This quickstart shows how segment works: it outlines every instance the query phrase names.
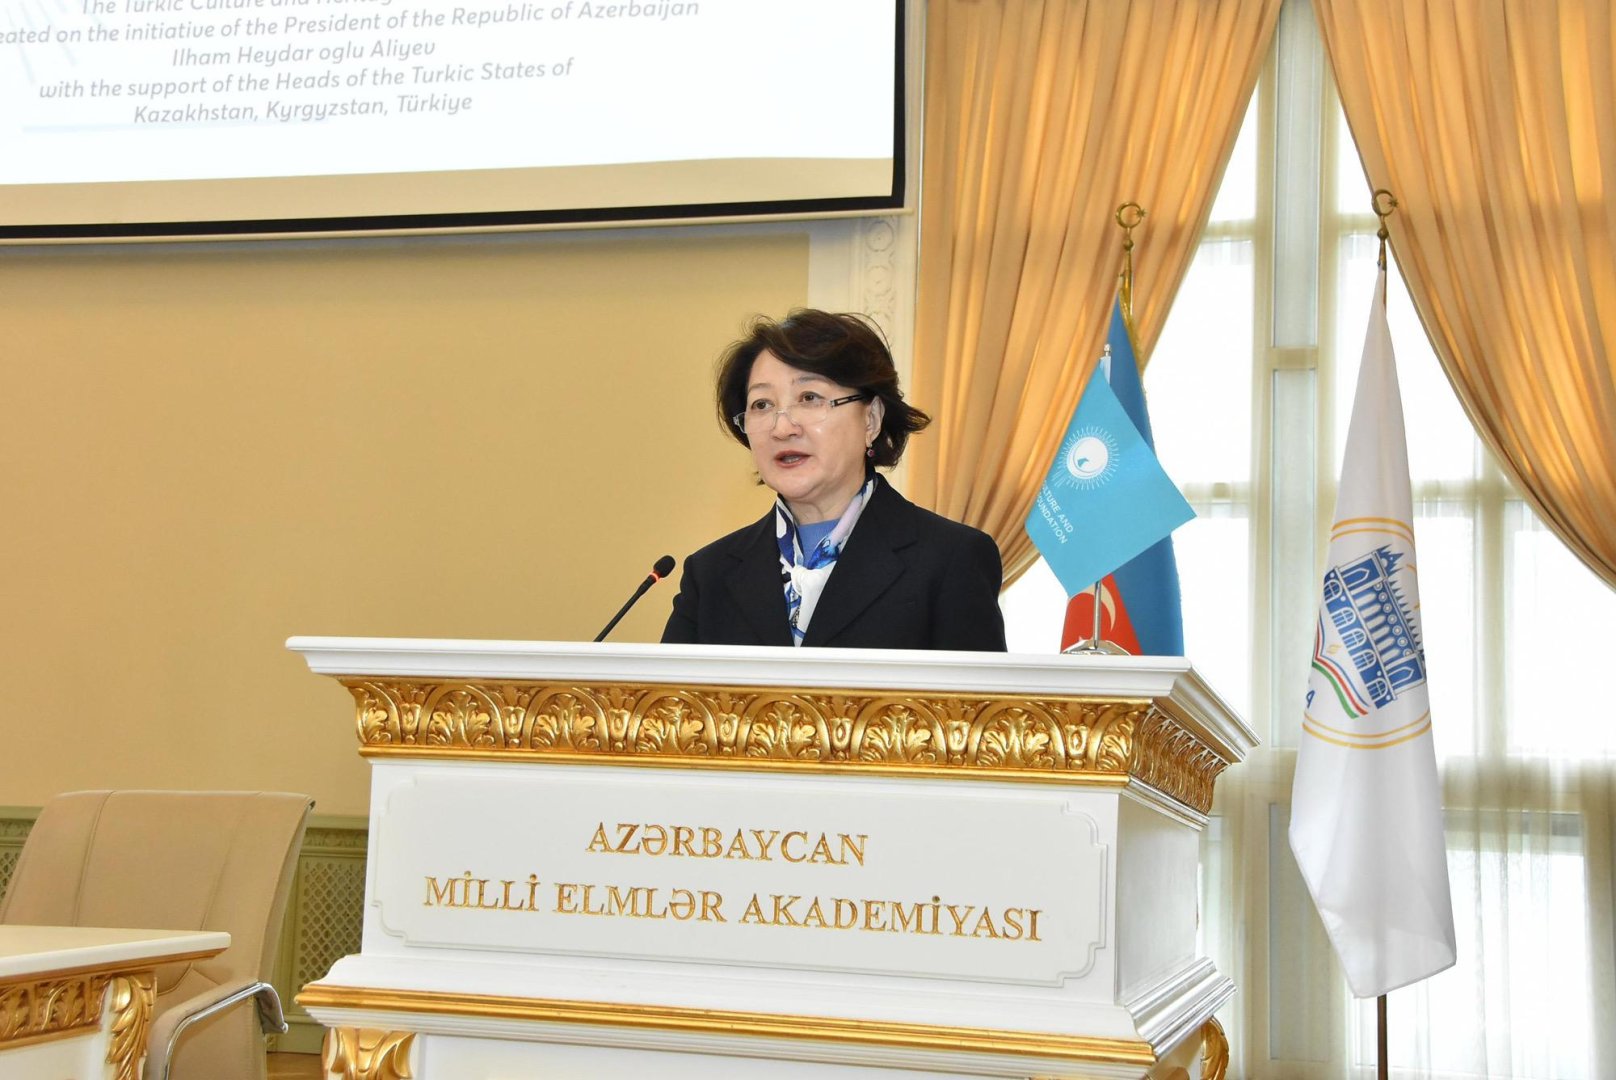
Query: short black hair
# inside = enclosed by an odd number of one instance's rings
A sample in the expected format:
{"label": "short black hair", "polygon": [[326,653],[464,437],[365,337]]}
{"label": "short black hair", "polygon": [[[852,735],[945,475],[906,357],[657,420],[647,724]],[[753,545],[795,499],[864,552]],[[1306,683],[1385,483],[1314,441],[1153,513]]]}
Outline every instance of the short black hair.
{"label": "short black hair", "polygon": [[802,308],[791,311],[782,321],[757,315],[748,326],[746,336],[730,344],[718,361],[716,403],[721,425],[744,446],[750,445],[746,435],[734,425],[731,418],[745,410],[751,369],[758,356],[766,350],[789,366],[821,376],[884,402],[881,427],[873,446],[873,465],[888,467],[898,464],[910,435],[926,428],[932,420],[927,414],[905,402],[889,348],[877,328],[864,316]]}

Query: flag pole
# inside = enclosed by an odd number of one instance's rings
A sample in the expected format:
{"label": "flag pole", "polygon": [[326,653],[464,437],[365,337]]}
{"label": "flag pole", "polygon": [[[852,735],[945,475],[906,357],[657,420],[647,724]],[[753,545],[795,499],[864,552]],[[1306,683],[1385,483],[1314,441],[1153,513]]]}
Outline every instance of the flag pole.
{"label": "flag pole", "polygon": [[[1414,539],[1414,509],[1407,453],[1407,434],[1383,288],[1371,301],[1323,573],[1291,790],[1290,848],[1316,908],[1332,930],[1331,941],[1354,1000],[1376,999],[1376,1076],[1390,1077],[1387,993],[1453,967],[1458,956],[1441,807],[1442,786],[1435,753]],[[1374,193],[1383,254],[1389,240],[1385,223],[1396,204],[1389,192]],[[1380,269],[1375,286],[1380,289],[1389,270]]]}
{"label": "flag pole", "polygon": [[1101,624],[1102,590],[1102,580],[1094,583],[1091,591],[1094,610],[1092,632],[1090,637],[1078,641],[1062,651],[1062,655],[1083,654],[1130,655],[1127,650],[1116,643],[1103,638]]}
{"label": "flag pole", "polygon": [[[1379,246],[1377,261],[1380,270],[1385,271],[1387,267],[1387,249],[1389,238],[1387,219],[1399,205],[1395,197],[1388,189],[1376,189],[1372,197],[1372,207],[1379,221],[1377,235]],[[1381,993],[1376,1000],[1377,1038],[1377,1080],[1389,1080],[1388,1020],[1387,995]],[[1382,302],[1387,298],[1383,293]],[[1384,275],[1381,282],[1384,288]],[[1383,198],[1386,205],[1382,207]]]}
{"label": "flag pole", "polygon": [[1382,994],[1377,997],[1377,1080],[1389,1080],[1389,1063],[1387,1025],[1387,996]]}
{"label": "flag pole", "polygon": [[[1134,245],[1132,230],[1142,223],[1148,213],[1135,202],[1130,201],[1119,206],[1114,216],[1117,224],[1124,232],[1122,268],[1119,275],[1118,295],[1124,322],[1130,338],[1134,335],[1131,305],[1133,274],[1132,256]],[[1112,655],[1128,655],[1127,650],[1103,638],[1102,625],[1102,580],[1095,582],[1092,589],[1093,618],[1091,636],[1064,650],[1065,654],[1082,653],[1096,653]]]}

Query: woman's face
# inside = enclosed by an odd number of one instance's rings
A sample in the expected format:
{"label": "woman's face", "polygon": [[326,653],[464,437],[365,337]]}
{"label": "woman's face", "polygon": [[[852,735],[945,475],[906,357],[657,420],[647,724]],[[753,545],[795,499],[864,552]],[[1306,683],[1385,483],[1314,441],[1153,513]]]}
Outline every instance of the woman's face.
{"label": "woman's face", "polygon": [[817,420],[806,421],[792,405],[811,400],[835,400],[858,392],[821,376],[790,366],[765,349],[752,364],[745,403],[750,411],[758,402],[788,409],[784,415],[777,413],[761,430],[747,430],[752,455],[763,482],[783,497],[800,523],[830,520],[840,515],[863,483],[866,475],[866,451],[878,434],[883,405],[878,399],[870,402],[854,401],[829,409]]}

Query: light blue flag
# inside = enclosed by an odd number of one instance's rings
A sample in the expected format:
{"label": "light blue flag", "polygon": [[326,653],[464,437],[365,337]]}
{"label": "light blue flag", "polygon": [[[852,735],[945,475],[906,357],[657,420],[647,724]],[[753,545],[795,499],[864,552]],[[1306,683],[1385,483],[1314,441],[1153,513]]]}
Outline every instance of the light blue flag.
{"label": "light blue flag", "polygon": [[[1171,536],[1161,539],[1102,579],[1102,623],[1102,635],[1136,655],[1182,656],[1184,652],[1181,591]],[[1114,304],[1107,340],[1110,357],[1107,379],[1119,403],[1149,446],[1154,447],[1152,429],[1130,332],[1119,297]],[[1063,648],[1093,634],[1093,596],[1087,590],[1071,598],[1061,640]]]}
{"label": "light blue flag", "polygon": [[1147,549],[1195,516],[1117,399],[1100,364],[1089,381],[1025,524],[1027,533],[1070,596],[1077,594]]}

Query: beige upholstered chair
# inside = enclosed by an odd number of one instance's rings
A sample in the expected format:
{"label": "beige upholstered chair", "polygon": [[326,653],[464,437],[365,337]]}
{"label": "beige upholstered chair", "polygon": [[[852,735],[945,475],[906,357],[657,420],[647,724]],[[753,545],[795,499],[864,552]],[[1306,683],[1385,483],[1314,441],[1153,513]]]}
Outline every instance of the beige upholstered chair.
{"label": "beige upholstered chair", "polygon": [[311,800],[306,795],[244,792],[97,791],[62,794],[47,803],[28,836],[0,910],[0,923],[227,931],[232,945],[217,957],[158,968],[155,1014],[144,1080],[253,1080],[266,1076],[264,1030],[285,1030],[278,999],[268,982]]}

